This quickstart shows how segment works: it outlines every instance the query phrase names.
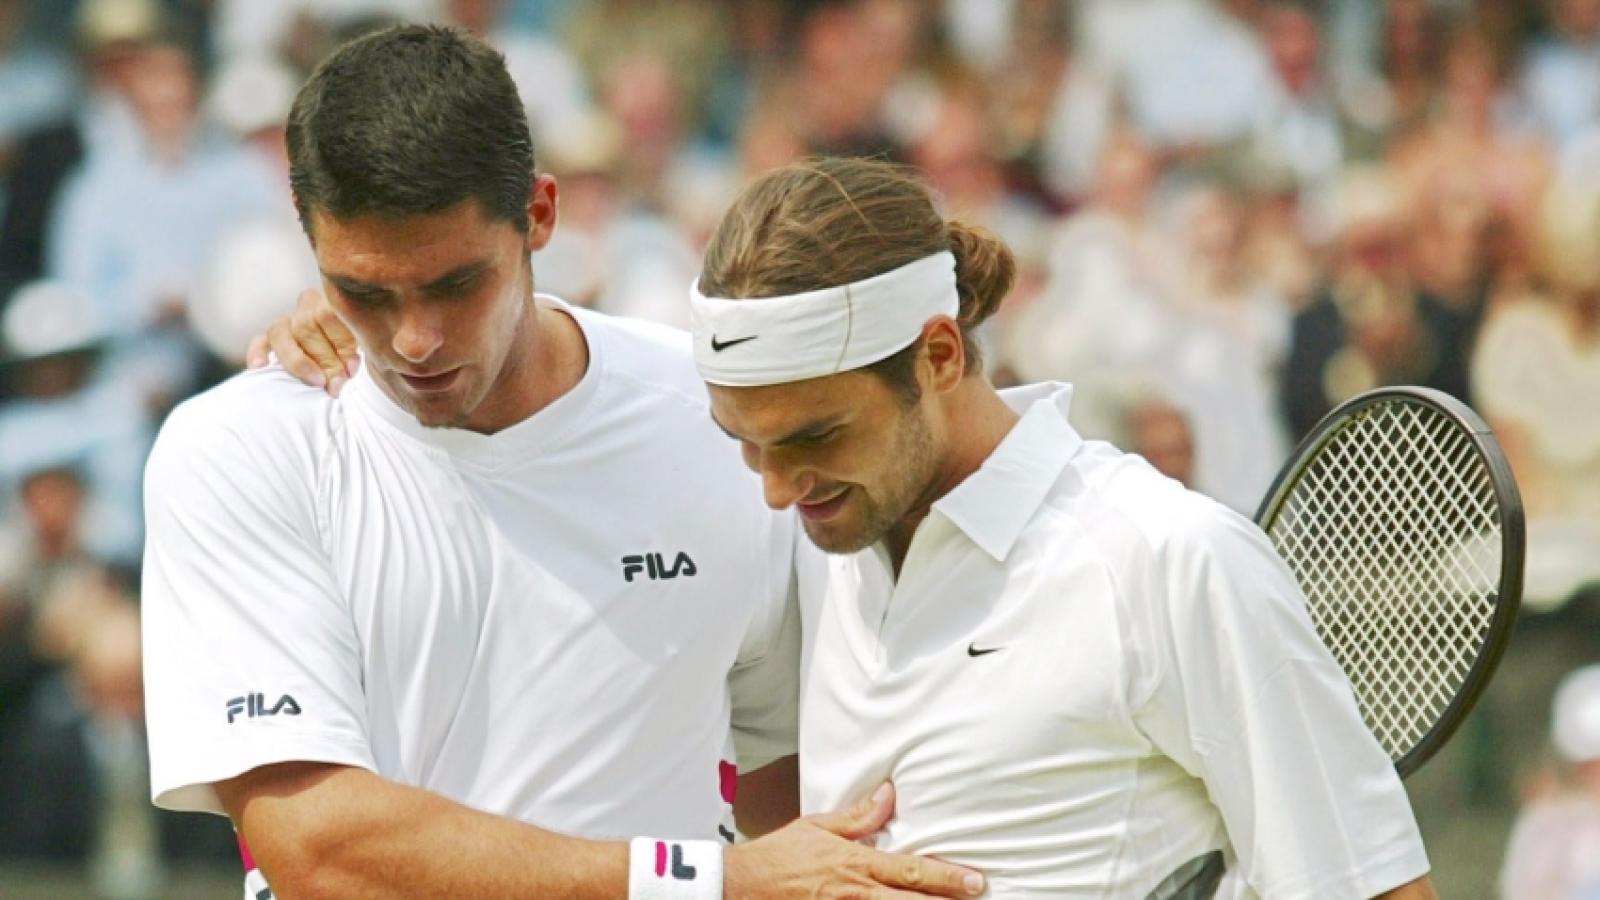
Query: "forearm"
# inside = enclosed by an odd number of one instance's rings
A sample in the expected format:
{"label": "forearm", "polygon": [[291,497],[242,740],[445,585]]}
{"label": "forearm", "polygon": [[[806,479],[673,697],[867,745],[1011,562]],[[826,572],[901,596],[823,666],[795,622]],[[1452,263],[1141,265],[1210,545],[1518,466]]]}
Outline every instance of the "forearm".
{"label": "forearm", "polygon": [[1439,900],[1428,876],[1424,876],[1413,881],[1377,896],[1373,900]]}
{"label": "forearm", "polygon": [[218,787],[224,803],[276,894],[285,900],[304,898],[382,898],[413,897],[492,898],[519,897],[616,898],[628,895],[627,844],[579,840],[471,809],[437,795],[390,782],[360,769],[294,764],[260,769]]}

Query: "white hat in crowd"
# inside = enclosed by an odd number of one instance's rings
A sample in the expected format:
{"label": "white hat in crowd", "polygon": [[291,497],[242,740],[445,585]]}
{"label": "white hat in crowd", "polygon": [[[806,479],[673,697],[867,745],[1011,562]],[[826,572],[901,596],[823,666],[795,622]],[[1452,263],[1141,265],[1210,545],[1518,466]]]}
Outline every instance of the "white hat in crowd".
{"label": "white hat in crowd", "polygon": [[7,305],[0,323],[0,357],[15,360],[31,359],[90,348],[107,336],[98,312],[83,293],[59,281],[39,280],[18,288]]}
{"label": "white hat in crowd", "polygon": [[1564,677],[1557,689],[1554,704],[1552,734],[1557,753],[1565,760],[1572,763],[1581,763],[1600,759],[1600,663],[1578,668]]}

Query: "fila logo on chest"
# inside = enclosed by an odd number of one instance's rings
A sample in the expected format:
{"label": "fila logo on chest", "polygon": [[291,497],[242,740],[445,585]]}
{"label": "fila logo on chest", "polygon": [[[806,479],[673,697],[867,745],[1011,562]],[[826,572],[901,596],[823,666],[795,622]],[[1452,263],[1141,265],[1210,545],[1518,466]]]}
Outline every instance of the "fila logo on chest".
{"label": "fila logo on chest", "polygon": [[693,560],[684,552],[679,551],[669,567],[663,553],[649,553],[625,556],[621,560],[625,582],[632,583],[636,575],[643,574],[650,580],[668,580],[680,577],[691,577],[697,574],[698,570]]}

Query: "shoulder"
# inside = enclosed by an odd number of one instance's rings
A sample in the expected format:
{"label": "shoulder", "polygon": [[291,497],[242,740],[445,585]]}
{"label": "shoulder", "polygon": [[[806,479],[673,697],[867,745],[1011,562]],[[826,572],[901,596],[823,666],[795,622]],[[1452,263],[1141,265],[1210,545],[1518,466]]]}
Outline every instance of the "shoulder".
{"label": "shoulder", "polygon": [[179,483],[190,480],[202,470],[226,470],[230,482],[308,480],[337,420],[337,402],[318,389],[306,386],[277,365],[244,372],[178,405],[163,424],[149,460],[147,479],[166,477]]}
{"label": "shoulder", "polygon": [[591,342],[600,342],[606,355],[605,367],[606,377],[626,382],[631,389],[660,398],[669,398],[703,411],[709,406],[704,386],[694,365],[691,338],[688,332],[650,321],[615,316],[575,307],[573,312]]}
{"label": "shoulder", "polygon": [[1161,474],[1139,455],[1123,452],[1103,442],[1090,441],[1077,453],[1049,502],[1054,513],[1077,519],[1076,531],[1096,543],[1105,562],[1115,568],[1148,566],[1169,576],[1190,575],[1213,564],[1251,568],[1274,565],[1277,558],[1265,536],[1253,522],[1219,502]]}

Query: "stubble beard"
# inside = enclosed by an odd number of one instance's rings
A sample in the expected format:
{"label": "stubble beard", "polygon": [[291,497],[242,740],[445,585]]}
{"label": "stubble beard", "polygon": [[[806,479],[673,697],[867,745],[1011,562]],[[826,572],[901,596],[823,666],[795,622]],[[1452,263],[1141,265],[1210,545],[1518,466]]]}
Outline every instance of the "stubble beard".
{"label": "stubble beard", "polygon": [[828,528],[828,523],[802,522],[806,533],[816,546],[830,554],[852,554],[878,543],[909,515],[918,501],[927,491],[938,469],[938,461],[930,430],[922,410],[914,408],[902,417],[891,455],[896,462],[887,470],[877,499],[858,486],[852,489],[858,494],[854,501],[862,507],[859,527],[843,533]]}

